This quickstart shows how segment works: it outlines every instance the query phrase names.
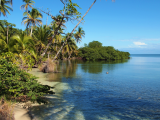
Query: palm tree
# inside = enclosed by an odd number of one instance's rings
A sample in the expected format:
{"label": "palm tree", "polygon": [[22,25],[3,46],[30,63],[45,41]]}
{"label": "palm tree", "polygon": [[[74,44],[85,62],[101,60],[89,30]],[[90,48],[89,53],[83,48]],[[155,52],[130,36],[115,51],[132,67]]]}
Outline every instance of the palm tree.
{"label": "palm tree", "polygon": [[20,9],[25,9],[27,12],[28,14],[28,10],[29,6],[31,9],[32,7],[33,6],[35,2],[31,0],[23,0],[23,2],[27,3],[22,5],[21,4]]}
{"label": "palm tree", "polygon": [[32,36],[35,41],[36,45],[35,43],[36,51],[38,54],[39,55],[40,55],[42,50],[44,49],[48,42],[49,36],[50,38],[50,32],[51,34],[49,27],[48,28],[45,24],[44,26],[36,27],[37,28],[33,31],[33,35]]}
{"label": "palm tree", "polygon": [[52,36],[51,36],[47,45],[45,49],[41,55],[41,60],[46,53],[49,47],[50,49],[50,45],[53,43],[56,43],[57,45],[57,38],[59,37],[61,40],[61,34],[63,34],[63,30],[65,29],[62,29],[66,26],[63,24],[67,21],[65,20],[64,20],[63,16],[57,15],[58,16],[54,17],[54,21],[51,23],[51,27],[50,27],[52,31],[52,35],[51,33]]}
{"label": "palm tree", "polygon": [[22,35],[15,35],[11,37],[10,46],[14,52],[15,52],[19,53],[17,54],[24,53],[28,50],[34,49],[34,43],[31,37],[26,35],[23,31],[21,34]]}
{"label": "palm tree", "polygon": [[[75,41],[71,35],[70,39],[68,39],[63,49],[68,53],[68,59],[70,59],[72,54],[77,48],[77,46]],[[64,42],[66,40],[69,34],[69,32],[64,38]],[[63,51],[63,50],[62,49],[62,51]]]}
{"label": "palm tree", "polygon": [[5,32],[5,28],[3,22],[2,24],[2,20],[0,20],[0,38],[3,38]]}
{"label": "palm tree", "polygon": [[74,35],[75,38],[77,43],[80,42],[81,42],[83,36],[84,38],[85,34],[85,31],[81,28],[83,27],[78,27],[78,29]]}
{"label": "palm tree", "polygon": [[23,15],[26,16],[27,14],[27,17],[25,17],[21,20],[24,20],[21,22],[28,25],[26,26],[31,26],[31,31],[30,36],[32,36],[33,27],[37,25],[38,25],[42,24],[42,20],[38,18],[42,18],[42,15],[37,9],[33,8],[31,12],[27,13],[26,11]]}
{"label": "palm tree", "polygon": [[[9,49],[11,48],[9,48],[10,40],[11,36],[15,33],[12,31],[12,26],[15,26],[15,24],[8,23],[6,20],[0,20],[0,49],[1,53],[3,50],[3,52],[10,51]],[[9,27],[11,29],[9,32]]]}
{"label": "palm tree", "polygon": [[11,41],[9,45],[10,48],[13,53],[17,54],[17,57],[20,58],[21,62],[21,67],[23,68],[24,63],[28,63],[27,62],[28,55],[30,57],[33,57],[35,61],[36,64],[36,58],[37,58],[35,53],[34,50],[35,52],[34,44],[35,44],[30,36],[28,36],[23,32],[19,35],[15,35],[11,37]]}
{"label": "palm tree", "polygon": [[[58,23],[54,21],[54,22],[51,23],[51,28],[50,26],[51,32],[50,40],[51,39],[52,39],[52,42],[54,46],[52,46],[57,48],[55,49],[57,53],[57,49],[59,43],[60,45],[62,41],[62,37],[61,33],[63,33],[63,28],[61,28],[57,31],[58,33],[58,35],[57,33],[53,39],[52,38],[52,37],[55,33],[57,28],[58,28],[58,24],[60,23]],[[58,15],[57,18],[59,17]],[[63,27],[65,27],[64,25]]]}
{"label": "palm tree", "polygon": [[6,34],[6,30],[3,24],[0,22],[0,52],[3,52],[8,51],[8,46],[7,43],[8,45],[7,41],[6,37],[7,39]]}
{"label": "palm tree", "polygon": [[[67,22],[64,20],[62,21],[62,16],[58,15],[54,18],[57,19],[57,21],[55,20],[51,22],[51,26],[53,26],[54,25],[54,29],[56,31],[56,30],[60,24],[62,24],[61,27],[58,29],[59,32],[63,30],[63,28],[66,28],[66,26],[64,25]],[[61,23],[62,22],[62,23]]]}
{"label": "palm tree", "polygon": [[6,41],[5,43],[5,36],[1,36],[0,39],[0,53],[7,51],[7,47],[8,48]]}
{"label": "palm tree", "polygon": [[[94,2],[92,4],[83,16],[79,21],[72,31],[71,32],[69,36],[68,36],[66,40],[62,45],[58,52],[54,58],[54,60],[55,60],[62,49],[67,41],[73,33],[78,26],[81,22],[83,19],[87,14],[94,4],[95,4],[96,0],[94,0]],[[45,54],[45,52],[48,50],[45,50],[43,54],[41,54],[42,58]],[[50,43],[47,44],[50,45]]]}
{"label": "palm tree", "polygon": [[[32,8],[32,6],[33,6],[35,2],[31,0],[23,0],[23,2],[27,3],[22,5],[21,4],[20,9],[25,9],[27,13],[29,13],[28,9],[29,7]],[[28,25],[27,27],[27,36],[28,34]],[[27,15],[27,17],[28,17],[28,16]]]}
{"label": "palm tree", "polygon": [[8,4],[12,5],[12,0],[0,0],[0,17],[2,13],[4,17],[5,16],[8,16],[6,15],[7,13],[10,14],[9,10],[13,11],[14,10],[10,7],[6,5]]}

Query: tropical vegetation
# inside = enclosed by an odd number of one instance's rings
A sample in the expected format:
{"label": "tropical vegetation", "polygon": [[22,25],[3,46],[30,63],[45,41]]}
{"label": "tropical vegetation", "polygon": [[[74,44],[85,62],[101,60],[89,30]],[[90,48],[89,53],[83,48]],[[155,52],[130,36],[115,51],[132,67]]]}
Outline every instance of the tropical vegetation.
{"label": "tropical vegetation", "polygon": [[9,10],[13,11],[13,9],[12,8],[8,6],[9,5],[7,4],[12,5],[12,0],[0,0],[0,17],[2,13],[4,15],[2,16],[7,16],[7,13],[10,14]]}
{"label": "tropical vegetation", "polygon": [[86,60],[117,60],[128,59],[130,55],[128,52],[125,52],[117,50],[114,47],[110,46],[103,46],[101,45],[103,44],[98,41],[94,41],[90,42],[87,46],[85,43],[85,47],[81,48],[77,51],[79,51],[79,57],[80,57]]}
{"label": "tropical vegetation", "polygon": [[[37,78],[27,73],[26,71],[43,64],[49,57],[52,62],[59,59],[69,59],[73,58],[80,57],[87,60],[106,59],[124,59],[129,57],[129,53],[119,51],[110,46],[106,47],[97,41],[92,42],[82,48],[77,48],[77,43],[81,42],[84,36],[85,36],[85,32],[82,27],[78,27],[78,26],[96,1],[95,0],[83,17],[82,17],[80,12],[77,10],[80,8],[77,4],[72,2],[72,0],[60,0],[64,6],[59,12],[59,14],[55,16],[52,15],[48,12],[33,7],[35,2],[32,0],[23,0],[24,4],[20,8],[25,10],[23,14],[22,23],[26,26],[25,30],[18,29],[14,23],[10,23],[6,20],[0,20],[0,96],[5,95],[8,99],[12,99],[22,101],[24,100],[39,101],[44,94],[53,94],[50,86],[44,86],[37,82]],[[7,16],[13,9],[11,8],[12,4],[12,0],[0,0],[0,15]],[[65,33],[66,29],[67,29],[65,25],[67,22],[72,20],[76,20],[80,21],[70,33]],[[52,18],[51,23],[44,25],[42,23],[43,14],[46,14]]]}
{"label": "tropical vegetation", "polygon": [[27,73],[23,70],[18,68],[15,64],[13,64],[15,58],[14,57],[12,53],[4,53],[6,54],[2,54],[2,55],[0,58],[0,76],[1,80],[0,81],[0,96],[4,96],[5,95],[7,99],[12,99],[21,102],[25,102],[29,100],[35,102],[33,101],[41,102],[45,102],[43,101],[42,101],[41,97],[46,94],[53,94],[53,91],[49,90],[51,89],[51,87],[47,85],[43,85],[37,82],[36,77],[31,75]]}
{"label": "tropical vegetation", "polygon": [[[6,20],[0,20],[0,97],[5,95],[6,99],[14,100],[22,102],[30,101],[45,102],[42,98],[45,94],[55,94],[51,89],[52,87],[38,83],[35,76],[27,73],[27,70],[29,70],[33,67],[37,67],[43,63],[48,58],[52,59],[57,55],[56,59],[60,59],[71,58],[78,54],[78,48],[76,44],[76,38],[78,42],[78,40],[82,39],[81,34],[77,32],[70,35],[70,33],[63,33],[66,28],[64,24],[66,23],[68,18],[76,17],[77,19],[80,18],[80,14],[75,7],[80,7],[74,3],[70,0],[66,4],[66,9],[61,10],[65,15],[65,19],[63,15],[52,16],[53,20],[49,25],[42,25],[42,20],[43,14],[37,9],[33,8],[34,1],[30,0],[23,0],[24,4],[19,8],[26,10],[23,14],[22,23],[27,26],[25,30],[18,29],[14,23],[10,23]],[[12,5],[12,0],[1,0],[0,9],[0,15],[2,14],[5,16],[11,13],[8,11],[13,9],[7,5]],[[83,31],[82,36],[84,35],[84,32],[81,27],[82,32]],[[60,48],[62,51],[58,52]]]}

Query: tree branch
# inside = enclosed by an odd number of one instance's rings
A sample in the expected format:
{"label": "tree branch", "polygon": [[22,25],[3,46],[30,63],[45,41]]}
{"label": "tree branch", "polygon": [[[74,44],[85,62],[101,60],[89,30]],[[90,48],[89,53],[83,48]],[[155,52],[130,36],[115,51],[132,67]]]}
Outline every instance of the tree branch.
{"label": "tree branch", "polygon": [[66,43],[67,41],[71,36],[75,30],[81,22],[83,19],[87,14],[94,4],[95,4],[96,0],[94,0],[94,1],[87,11],[78,23],[69,35],[65,41],[62,45],[60,49],[54,58],[54,60],[55,60],[62,49]]}

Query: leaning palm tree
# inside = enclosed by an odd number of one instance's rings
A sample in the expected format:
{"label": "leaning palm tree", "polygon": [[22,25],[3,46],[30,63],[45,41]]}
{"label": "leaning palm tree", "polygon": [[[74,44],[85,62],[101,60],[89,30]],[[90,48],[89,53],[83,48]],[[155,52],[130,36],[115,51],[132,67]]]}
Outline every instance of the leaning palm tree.
{"label": "leaning palm tree", "polygon": [[[63,32],[63,28],[59,28],[58,32],[57,30],[58,34],[57,33],[53,39],[52,38],[52,36],[55,34],[57,27],[58,29],[58,24],[60,23],[58,23],[54,21],[55,22],[52,22],[50,26],[51,33],[50,36],[51,34],[50,38],[51,40],[52,39],[52,44],[53,42],[53,47],[56,47],[55,50],[57,53],[57,48],[60,43],[61,45],[62,39],[62,35],[61,35]],[[65,27],[64,25],[63,27]],[[58,16],[57,17],[58,19]]]}
{"label": "leaning palm tree", "polygon": [[31,27],[31,31],[30,36],[32,36],[33,27],[37,25],[43,24],[42,23],[42,19],[41,21],[42,15],[37,9],[33,8],[31,12],[28,13],[26,12],[22,15],[27,16],[29,17],[25,17],[21,20],[24,20],[21,22],[28,25],[26,26],[30,26]]}
{"label": "leaning palm tree", "polygon": [[[20,9],[25,9],[27,13],[29,13],[28,9],[29,7],[32,8],[32,6],[33,6],[35,2],[31,0],[24,0],[22,1],[26,3],[22,5],[21,4]],[[28,26],[26,26],[27,28],[27,36],[28,34]],[[27,17],[28,17],[28,16],[27,15]]]}
{"label": "leaning palm tree", "polygon": [[4,17],[5,16],[8,16],[6,15],[7,13],[10,14],[9,10],[13,11],[13,9],[12,8],[8,6],[8,4],[12,5],[12,0],[0,0],[0,17],[2,13]]}
{"label": "leaning palm tree", "polygon": [[81,28],[83,27],[78,27],[78,29],[74,35],[75,38],[77,43],[80,42],[81,42],[83,36],[84,38],[85,34],[85,31]]}

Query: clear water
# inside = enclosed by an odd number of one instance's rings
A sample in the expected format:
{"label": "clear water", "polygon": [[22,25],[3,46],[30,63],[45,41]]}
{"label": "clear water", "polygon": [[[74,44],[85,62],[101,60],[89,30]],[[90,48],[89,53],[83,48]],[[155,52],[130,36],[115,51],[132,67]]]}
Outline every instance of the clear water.
{"label": "clear water", "polygon": [[[70,61],[62,62],[59,69],[60,73],[54,73],[46,74],[39,72],[35,68],[31,73],[41,78],[38,80],[44,84],[47,84],[55,87],[54,90],[57,94],[48,96],[49,98],[50,104],[36,107],[33,107],[33,112],[38,119],[47,120],[159,120],[160,118],[160,55],[131,55],[131,59],[122,61],[107,62],[107,61],[86,62],[80,61]],[[105,73],[108,72],[108,74]]]}

